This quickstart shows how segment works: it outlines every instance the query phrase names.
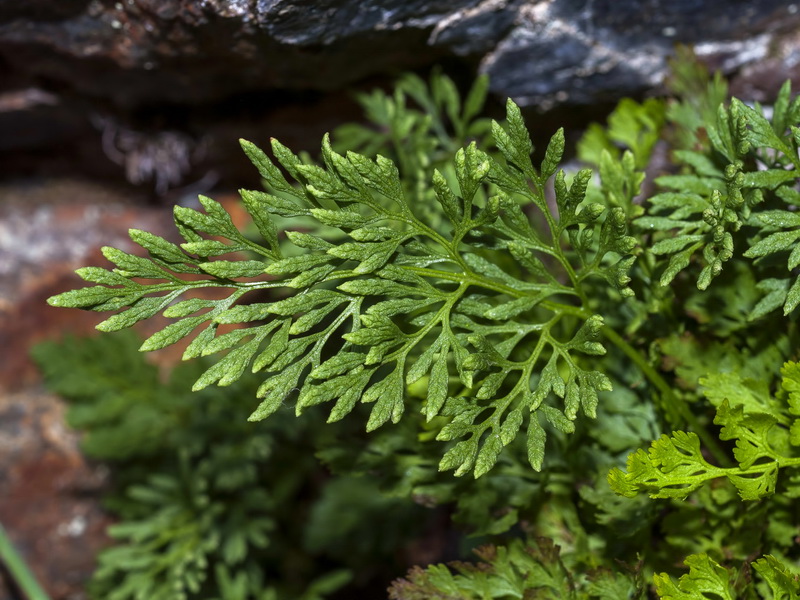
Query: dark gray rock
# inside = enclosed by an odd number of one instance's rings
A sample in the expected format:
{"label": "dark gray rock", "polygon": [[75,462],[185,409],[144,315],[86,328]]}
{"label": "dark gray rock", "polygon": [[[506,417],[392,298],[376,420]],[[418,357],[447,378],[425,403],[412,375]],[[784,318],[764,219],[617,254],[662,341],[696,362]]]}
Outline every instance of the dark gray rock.
{"label": "dark gray rock", "polygon": [[779,37],[800,23],[795,5],[777,0],[736,0],[723,3],[698,0],[649,0],[645,2],[624,0],[542,0],[519,7],[514,27],[482,61],[481,69],[491,76],[493,90],[498,94],[512,96],[522,104],[547,109],[557,104],[585,104],[615,100],[624,95],[639,94],[660,85],[667,71],[667,61],[677,43],[694,45],[699,56],[713,57],[717,66],[728,72],[766,57],[769,46]]}
{"label": "dark gray rock", "polygon": [[[521,104],[544,110],[561,105],[595,106],[659,87],[667,73],[667,60],[677,43],[690,43],[708,63],[734,75],[735,88],[768,100],[782,80],[798,73],[800,41],[794,33],[800,23],[799,5],[773,0],[403,0],[0,0],[0,156],[0,166],[20,163],[19,148],[89,148],[82,155],[107,155],[106,167],[116,168],[99,142],[108,129],[95,124],[113,122],[121,129],[144,131],[143,148],[162,148],[144,139],[167,129],[180,139],[182,130],[201,140],[223,114],[233,130],[253,122],[275,122],[268,117],[283,105],[306,102],[311,95],[320,114],[298,111],[297,138],[332,121],[331,93],[362,82],[385,83],[401,70],[424,69],[443,61],[466,81],[478,70],[490,74],[492,91],[498,99],[510,95]],[[25,108],[9,108],[2,100],[26,94],[26,90],[39,90],[53,99]]]}
{"label": "dark gray rock", "polygon": [[31,18],[39,20],[57,20],[78,14],[85,10],[88,0],[64,0],[60,2],[53,2],[53,0],[27,0],[23,2],[16,0],[0,0],[0,19],[7,20],[22,18]]}
{"label": "dark gray rock", "polygon": [[493,90],[499,95],[513,95],[527,102],[589,102],[649,88],[662,78],[666,59],[675,42],[699,44],[735,42],[743,45],[733,53],[748,54],[751,40],[798,24],[798,16],[784,0],[733,0],[723,3],[698,0],[541,0],[537,1],[505,0],[138,0],[116,2],[35,0],[24,3],[0,0],[0,56],[16,70],[126,107],[150,103],[206,103],[247,90],[277,88],[327,90],[339,88],[370,75],[429,65],[450,55],[482,60],[482,69],[493,77]]}
{"label": "dark gray rock", "polygon": [[429,39],[429,43],[446,47],[448,51],[459,56],[482,56],[493,49],[505,36],[514,24],[521,2],[517,0],[485,0],[475,6],[457,11],[437,23]]}
{"label": "dark gray rock", "polygon": [[258,89],[281,88],[326,90],[338,88],[375,73],[426,66],[445,56],[445,50],[429,46],[426,39],[436,23],[459,8],[472,6],[476,0],[387,2],[255,0],[224,1],[130,0],[105,5],[95,0],[85,6],[84,12],[61,19],[29,17],[4,18],[0,11],[0,56],[16,70],[66,86],[80,93],[107,99],[126,107],[162,102],[193,103],[214,101],[236,93]]}
{"label": "dark gray rock", "polygon": [[460,7],[466,7],[476,4],[475,0],[458,1],[448,0],[429,1],[425,0],[407,0],[403,2],[372,1],[346,2],[339,0],[257,0],[255,6],[255,19],[259,29],[266,32],[269,36],[282,43],[295,46],[321,45],[331,45],[353,37],[375,32],[398,30],[403,28],[418,29],[430,28],[441,19]]}
{"label": "dark gray rock", "polygon": [[591,34],[592,30],[609,30],[616,36],[635,42],[646,42],[656,37],[673,39],[682,43],[697,43],[713,39],[747,38],[755,34],[759,29],[768,26],[778,12],[787,8],[786,1],[766,0],[728,0],[724,2],[704,0],[563,0],[553,3],[553,12],[558,18],[580,22],[583,28]]}

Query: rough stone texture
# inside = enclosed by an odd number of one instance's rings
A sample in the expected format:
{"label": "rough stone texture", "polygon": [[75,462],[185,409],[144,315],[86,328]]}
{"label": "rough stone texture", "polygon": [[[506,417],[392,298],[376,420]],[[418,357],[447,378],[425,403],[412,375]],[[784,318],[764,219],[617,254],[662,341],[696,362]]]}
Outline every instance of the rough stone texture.
{"label": "rough stone texture", "polygon": [[403,3],[392,0],[127,0],[115,3],[83,0],[21,2],[2,0],[0,4],[0,54],[11,68],[29,78],[42,78],[80,93],[127,107],[166,102],[196,104],[255,89],[335,89],[376,73],[428,65],[452,54],[482,61],[482,69],[494,76],[493,89],[500,95],[514,95],[534,101],[567,88],[567,101],[582,102],[652,86],[663,73],[664,61],[674,43],[734,43],[726,52],[742,55],[744,63],[760,57],[750,51],[748,42],[760,35],[790,30],[799,23],[796,7],[781,0],[731,0],[725,3],[702,0],[527,0],[411,0]]}
{"label": "rough stone texture", "polygon": [[61,83],[80,93],[104,98],[120,106],[133,107],[150,102],[171,102],[192,104],[223,98],[236,92],[268,88],[333,89],[373,73],[425,65],[445,53],[425,49],[427,36],[434,24],[452,11],[475,1],[345,2],[330,0],[185,1],[173,0],[128,0],[116,3],[84,2],[83,12],[58,20],[9,15],[0,26],[0,53],[15,70]]}
{"label": "rough stone texture", "polygon": [[619,0],[544,0],[520,6],[513,30],[482,60],[481,69],[490,75],[494,91],[513,97],[520,103],[546,109],[556,104],[584,104],[615,100],[624,95],[639,94],[660,85],[667,72],[667,61],[676,43],[693,44],[700,57],[729,73],[744,65],[751,65],[766,58],[771,44],[787,35],[800,23],[796,6],[773,0],[737,0],[724,3],[695,0],[650,0],[646,2]]}
{"label": "rough stone texture", "polygon": [[[234,138],[214,135],[237,132],[258,141],[280,130],[300,141],[300,147],[314,148],[320,133],[354,114],[352,103],[340,92],[348,86],[386,83],[394,73],[444,62],[464,82],[480,71],[490,74],[495,97],[512,96],[521,104],[543,110],[561,106],[604,106],[624,95],[644,93],[658,87],[667,72],[667,60],[676,43],[693,44],[701,58],[733,75],[735,92],[768,101],[784,78],[797,74],[800,40],[795,32],[800,24],[799,5],[781,0],[445,0],[267,0],[0,0],[0,173],[43,171],[70,172],[122,179],[158,192],[199,181],[206,186],[238,169]],[[211,164],[219,171],[206,180]],[[230,150],[216,154],[207,150],[222,147]]]}

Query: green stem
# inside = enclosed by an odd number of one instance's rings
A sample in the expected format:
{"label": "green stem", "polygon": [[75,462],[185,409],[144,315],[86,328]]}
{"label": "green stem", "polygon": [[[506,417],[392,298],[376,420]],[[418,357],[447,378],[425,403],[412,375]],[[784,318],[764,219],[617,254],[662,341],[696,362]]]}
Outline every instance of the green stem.
{"label": "green stem", "polygon": [[570,262],[561,247],[560,238],[564,231],[559,225],[554,216],[551,212],[543,191],[544,182],[533,173],[528,175],[535,181],[536,189],[536,199],[532,198],[534,204],[540,208],[547,223],[551,236],[551,246],[554,251],[552,255],[561,264],[568,276],[576,293],[584,306],[588,304],[588,300],[580,285],[580,280]]}
{"label": "green stem", "polygon": [[[649,363],[644,356],[611,328],[605,325],[603,332],[607,338],[638,366],[647,379],[661,392],[663,400],[668,407],[676,409],[678,415],[698,436],[719,464],[725,467],[732,467],[732,462],[718,444],[716,438],[710,434],[693,413],[685,401],[675,395],[670,386],[660,374]],[[408,270],[424,275],[435,276],[463,284],[473,284],[515,297],[521,297],[524,293],[508,286],[478,276],[470,272],[465,274],[451,273],[426,268],[404,267]],[[557,313],[570,314],[586,320],[592,314],[581,307],[567,305],[550,301],[542,301],[541,306]]]}
{"label": "green stem", "polygon": [[13,580],[25,596],[30,600],[49,600],[49,598],[36,580],[34,576],[12,544],[2,525],[0,525],[0,559],[7,569]]}
{"label": "green stem", "polygon": [[444,329],[450,329],[449,320],[449,314],[455,304],[461,297],[469,285],[462,283],[460,287],[454,292],[450,294],[447,300],[428,323],[422,327],[415,333],[408,336],[414,339],[405,344],[398,350],[384,357],[384,362],[389,362],[399,357],[405,360],[408,354],[425,336],[436,324],[442,323]]}
{"label": "green stem", "polygon": [[581,285],[581,280],[577,275],[571,264],[561,248],[557,239],[554,239],[554,247],[556,250],[556,258],[561,263],[567,274],[572,284],[572,286],[580,299],[583,306],[588,305],[588,299]]}
{"label": "green stem", "polygon": [[631,360],[635,363],[646,377],[662,394],[664,402],[672,407],[676,407],[679,414],[685,421],[691,430],[696,433],[715,459],[721,466],[729,468],[733,465],[728,457],[718,444],[716,438],[710,434],[693,413],[685,401],[675,395],[670,386],[660,374],[649,363],[641,353],[634,348],[609,326],[604,326],[602,330],[605,336]]}
{"label": "green stem", "polygon": [[[637,484],[639,490],[651,493],[651,497],[667,498],[671,495],[652,495],[652,489],[661,490],[668,487],[673,490],[678,486],[690,486],[696,489],[703,483],[724,477],[734,476],[739,477],[746,477],[750,475],[760,475],[773,469],[783,469],[800,465],[800,458],[794,458],[782,457],[770,462],[760,463],[745,469],[735,466],[728,468],[723,468],[709,465],[705,473],[698,475],[689,475],[678,478],[671,474],[668,478],[661,479],[656,485],[649,482]],[[663,467],[658,470],[663,472]]]}

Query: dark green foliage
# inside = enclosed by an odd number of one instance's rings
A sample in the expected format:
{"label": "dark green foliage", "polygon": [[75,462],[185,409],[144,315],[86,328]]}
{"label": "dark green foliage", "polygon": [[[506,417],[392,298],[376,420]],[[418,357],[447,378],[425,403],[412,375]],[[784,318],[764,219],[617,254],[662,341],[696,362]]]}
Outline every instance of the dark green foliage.
{"label": "dark green foliage", "polygon": [[[93,458],[110,462],[113,468],[113,489],[106,505],[120,521],[109,532],[119,543],[102,553],[91,587],[93,598],[115,600],[166,599],[270,600],[287,597],[314,600],[327,597],[352,579],[354,566],[362,580],[376,567],[363,569],[363,560],[381,558],[391,564],[395,548],[419,531],[424,520],[421,509],[408,502],[381,497],[370,478],[336,480],[323,486],[325,475],[312,455],[323,425],[308,418],[297,419],[283,410],[267,423],[247,423],[248,400],[257,384],[251,375],[231,388],[209,388],[193,394],[186,389],[202,370],[202,365],[189,365],[174,370],[166,379],[136,351],[141,342],[134,335],[116,335],[87,340],[40,344],[33,352],[51,389],[69,400],[68,421],[85,432],[82,447]],[[391,527],[384,527],[378,537],[363,517],[392,513]],[[313,561],[327,561],[322,569]],[[327,518],[335,511],[335,523]]]}
{"label": "dark green foliage", "polygon": [[632,577],[620,576],[600,568],[585,576],[573,573],[562,560],[559,547],[547,538],[540,538],[527,547],[517,540],[506,547],[487,546],[476,550],[480,563],[453,563],[450,568],[440,565],[410,571],[406,578],[394,582],[389,591],[389,599],[394,600],[507,600],[515,598],[536,598],[561,599],[578,598],[612,600],[643,598],[642,588],[638,588]]}
{"label": "dark green foliage", "polygon": [[[248,141],[241,145],[263,178],[266,190],[240,192],[254,225],[247,234],[238,231],[220,203],[201,197],[202,210],[176,208],[175,222],[184,242],[178,245],[140,231],[130,233],[150,258],[104,250],[116,268],[78,271],[92,286],[52,298],[50,304],[117,312],[98,327],[116,330],[161,313],[174,321],[145,341],[141,350],[154,350],[185,340],[185,358],[217,357],[195,374],[194,387],[209,403],[175,400],[92,403],[72,420],[89,431],[86,448],[118,460],[143,459],[118,442],[124,435],[141,445],[154,438],[173,456],[168,477],[140,478],[118,510],[126,510],[125,545],[108,552],[98,575],[109,597],[124,598],[126,552],[141,552],[135,563],[192,593],[213,581],[223,600],[286,594],[322,595],[340,583],[337,569],[367,570],[375,552],[396,550],[409,525],[386,514],[421,516],[424,507],[447,507],[457,528],[490,544],[478,552],[479,562],[415,568],[389,590],[393,599],[576,598],[798,598],[800,391],[798,314],[800,102],[785,84],[770,111],[728,98],[725,81],[684,60],[674,67],[673,99],[621,102],[605,126],[593,126],[578,144],[578,157],[599,171],[560,169],[567,141],[559,129],[537,160],[521,110],[509,100],[504,122],[478,119],[487,88],[481,79],[462,103],[450,79],[405,77],[394,92],[360,97],[373,126],[349,126],[324,139],[319,162],[272,141],[272,158]],[[333,477],[295,530],[303,551],[276,537],[286,505],[316,466],[315,454]],[[258,576],[240,566],[269,554],[278,566],[316,553],[332,563],[317,586],[281,587],[280,567]],[[228,492],[215,473],[264,472],[264,479],[238,477],[236,510],[248,515],[246,532],[229,522]],[[431,535],[441,560],[465,556],[466,542],[447,527]],[[216,388],[248,380],[258,378],[256,409]],[[189,422],[214,414],[214,427],[181,438],[172,413]],[[191,441],[225,430],[234,436],[224,444],[193,449]],[[250,427],[240,409],[265,425],[263,437],[244,433]],[[166,556],[180,557],[181,569],[161,574]],[[220,287],[222,300],[200,299],[196,291]],[[154,376],[137,363],[144,381],[159,389]],[[190,512],[164,512],[190,498]],[[154,542],[152,531],[174,531],[182,532]],[[286,407],[292,405],[301,425],[290,425]],[[193,553],[179,549],[194,534]],[[274,465],[278,447],[290,457]],[[373,540],[376,522],[387,539]]]}

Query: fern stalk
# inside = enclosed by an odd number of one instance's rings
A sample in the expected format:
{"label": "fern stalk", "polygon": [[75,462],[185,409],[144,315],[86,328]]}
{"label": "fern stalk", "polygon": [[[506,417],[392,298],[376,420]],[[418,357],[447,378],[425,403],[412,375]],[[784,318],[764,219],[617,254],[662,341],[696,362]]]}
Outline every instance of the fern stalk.
{"label": "fern stalk", "polygon": [[645,376],[662,394],[664,404],[669,407],[676,407],[680,416],[698,436],[721,467],[730,468],[733,464],[717,442],[716,438],[709,433],[692,412],[686,402],[677,396],[666,381],[648,362],[643,355],[624,340],[618,333],[608,326],[604,326],[602,331],[606,338],[624,353],[631,361],[635,363]]}
{"label": "fern stalk", "polygon": [[0,524],[0,561],[6,568],[14,582],[29,600],[49,600],[49,597],[38,583],[35,577],[13,545],[4,528]]}

